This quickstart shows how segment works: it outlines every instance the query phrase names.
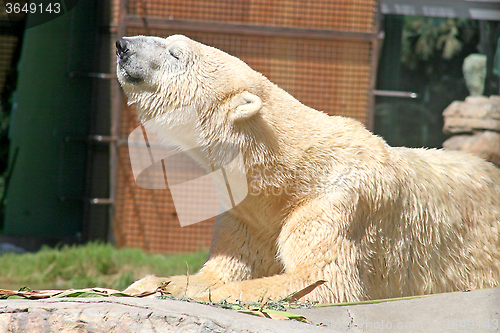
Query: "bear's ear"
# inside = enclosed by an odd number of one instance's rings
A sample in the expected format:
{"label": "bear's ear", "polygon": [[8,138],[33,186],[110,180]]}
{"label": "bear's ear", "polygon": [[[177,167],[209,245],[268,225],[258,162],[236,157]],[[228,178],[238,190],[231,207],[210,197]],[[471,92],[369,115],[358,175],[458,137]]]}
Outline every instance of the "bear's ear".
{"label": "bear's ear", "polygon": [[261,98],[258,96],[246,91],[244,91],[234,96],[231,101],[230,105],[229,118],[232,120],[246,119],[251,117],[258,113],[261,109],[263,105]]}

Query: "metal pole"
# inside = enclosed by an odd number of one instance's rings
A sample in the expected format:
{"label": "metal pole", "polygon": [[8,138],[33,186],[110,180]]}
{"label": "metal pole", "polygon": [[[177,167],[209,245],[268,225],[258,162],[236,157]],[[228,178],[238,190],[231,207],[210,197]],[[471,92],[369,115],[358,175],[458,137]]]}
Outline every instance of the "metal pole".
{"label": "metal pole", "polygon": [[365,124],[368,130],[373,131],[374,127],[374,119],[375,97],[373,93],[376,87],[377,79],[378,68],[378,64],[383,43],[384,39],[384,33],[381,29],[381,13],[380,4],[377,0],[374,8],[375,12],[373,33],[375,37],[371,41],[372,48],[371,65],[371,71],[369,88],[367,112],[366,115]]}
{"label": "metal pole", "polygon": [[[114,140],[110,142],[110,168],[109,179],[110,183],[109,188],[110,190],[109,197],[112,203],[109,207],[109,216],[107,237],[107,241],[113,244],[115,243],[114,232],[114,223],[116,199],[117,187],[117,179],[119,163],[119,149],[120,145],[118,140]],[[127,2],[126,0],[107,0],[112,3],[113,2],[119,1],[119,7],[113,6],[111,8],[118,8],[118,12],[111,12],[111,17],[114,21],[111,30],[109,42],[111,55],[111,71],[114,73],[116,69],[115,41],[124,35],[126,27],[125,25]],[[120,130],[122,103],[122,92],[118,82],[115,78],[111,83],[110,91],[111,97],[111,107],[110,111],[111,123],[111,137],[120,138]]]}

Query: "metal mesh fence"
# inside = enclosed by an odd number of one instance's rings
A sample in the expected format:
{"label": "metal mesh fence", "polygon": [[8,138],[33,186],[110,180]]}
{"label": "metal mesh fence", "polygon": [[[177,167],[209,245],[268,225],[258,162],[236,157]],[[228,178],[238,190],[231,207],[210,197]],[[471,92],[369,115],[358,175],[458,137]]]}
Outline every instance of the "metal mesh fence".
{"label": "metal mesh fence", "polygon": [[226,23],[289,27],[311,29],[316,29],[372,32],[374,20],[374,0],[318,0],[314,1],[300,0],[285,1],[281,0],[246,0],[241,1],[227,0],[216,1],[212,0],[158,0],[154,1],[130,0],[128,6],[130,15],[148,17],[211,22],[222,22]]}
{"label": "metal mesh fence", "polygon": [[[126,145],[119,148],[119,157],[117,181],[117,194],[115,208],[114,232],[117,246],[139,247],[144,250],[157,253],[176,252],[187,252],[209,248],[212,236],[212,225],[215,218],[192,225],[181,228],[169,189],[165,190],[156,190],[140,188],[135,182],[130,162],[129,149]],[[121,137],[126,139],[131,132],[139,126],[134,106],[123,109],[122,113],[121,130]],[[186,173],[195,172],[187,168]],[[164,182],[163,177],[157,181]],[[200,209],[194,205],[193,210]],[[203,187],[199,191],[203,193]]]}
{"label": "metal mesh fence", "polygon": [[[166,37],[173,34],[183,34],[202,43],[218,48],[241,59],[308,106],[335,115],[349,116],[365,122],[367,116],[372,68],[372,42],[367,38],[352,38],[337,32],[346,31],[373,33],[375,1],[298,1],[268,1],[260,0],[238,1],[196,1],[192,0],[174,1],[151,1],[131,0],[128,4],[128,18],[125,22],[127,36],[140,35],[152,35]],[[148,190],[140,188],[135,184],[131,169],[128,148],[123,145],[120,149],[114,228],[117,246],[136,246],[152,252],[183,252],[209,247],[211,239],[213,219],[185,227],[180,227],[170,192],[166,190]],[[133,107],[123,107],[121,123],[121,138],[125,139],[139,125]],[[327,29],[341,38],[323,37],[314,38],[314,30],[323,32]],[[155,18],[154,24],[139,22],[131,23],[136,16],[143,18]],[[241,29],[242,25],[262,28],[259,33],[253,34],[251,29]],[[211,26],[211,21],[215,25],[223,23],[223,29],[203,29]],[[275,27],[283,27],[285,34]],[[207,189],[199,188],[201,194]],[[307,37],[312,30],[312,38]],[[202,208],[193,206],[193,210]]]}
{"label": "metal mesh fence", "polygon": [[[13,14],[8,15],[5,5],[5,1],[0,0],[0,21],[2,21],[2,30],[0,30],[0,94],[3,93],[8,74],[12,69],[12,59],[18,43],[19,36],[19,32],[9,26],[10,20],[15,22],[20,21],[21,24],[24,19],[25,15],[24,11],[18,14],[11,13]],[[21,6],[27,1],[17,1]]]}
{"label": "metal mesh fence", "polygon": [[2,92],[4,88],[6,81],[8,73],[11,69],[12,57],[16,48],[18,40],[16,36],[0,36],[0,92]]}

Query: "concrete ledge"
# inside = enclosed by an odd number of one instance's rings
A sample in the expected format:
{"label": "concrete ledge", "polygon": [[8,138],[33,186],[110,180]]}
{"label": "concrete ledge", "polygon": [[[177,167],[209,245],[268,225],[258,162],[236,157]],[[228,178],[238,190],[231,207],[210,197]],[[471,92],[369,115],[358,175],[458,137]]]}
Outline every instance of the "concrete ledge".
{"label": "concrete ledge", "polygon": [[114,297],[104,298],[67,298],[36,300],[0,300],[0,332],[27,332],[34,333],[45,332],[166,332],[385,332],[500,332],[500,288],[469,292],[435,295],[422,298],[373,304],[325,307],[296,310],[291,312],[304,315],[317,326],[295,321],[280,321],[256,317],[210,306],[173,300]]}
{"label": "concrete ledge", "polygon": [[472,291],[433,295],[421,298],[362,305],[331,307],[324,307],[309,309],[295,310],[294,313],[301,314],[316,324],[320,323],[337,332],[500,332],[500,288],[494,288]]}

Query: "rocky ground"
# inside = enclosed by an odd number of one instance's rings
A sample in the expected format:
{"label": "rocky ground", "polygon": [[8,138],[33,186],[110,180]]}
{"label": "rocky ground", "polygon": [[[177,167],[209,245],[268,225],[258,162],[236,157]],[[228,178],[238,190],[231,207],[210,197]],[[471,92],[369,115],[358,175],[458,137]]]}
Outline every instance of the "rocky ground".
{"label": "rocky ground", "polygon": [[0,332],[27,332],[31,333],[52,332],[236,332],[428,332],[500,332],[500,288],[436,295],[415,299],[385,302],[372,304],[320,307],[309,309],[295,309],[291,312],[305,316],[310,323],[306,323],[295,320],[280,320],[264,318],[206,305],[166,299],[118,297],[54,298],[36,300],[20,299],[0,300]]}

